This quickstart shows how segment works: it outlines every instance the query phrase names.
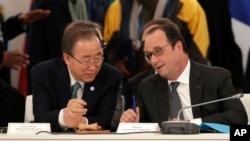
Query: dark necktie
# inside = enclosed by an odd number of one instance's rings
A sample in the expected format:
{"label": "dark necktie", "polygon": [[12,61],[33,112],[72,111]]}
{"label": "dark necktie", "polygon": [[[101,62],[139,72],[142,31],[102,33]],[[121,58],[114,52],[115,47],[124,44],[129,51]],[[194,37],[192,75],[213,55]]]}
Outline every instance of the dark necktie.
{"label": "dark necktie", "polygon": [[81,87],[80,83],[76,82],[71,88],[72,96],[72,98],[77,98],[77,92],[80,87]]}
{"label": "dark necktie", "polygon": [[[182,108],[178,93],[177,93],[176,89],[178,86],[180,82],[173,82],[169,85],[171,86],[170,94],[169,98],[170,96],[170,119],[175,118],[177,118],[178,113],[181,108]],[[183,119],[183,115],[181,115],[180,118]]]}

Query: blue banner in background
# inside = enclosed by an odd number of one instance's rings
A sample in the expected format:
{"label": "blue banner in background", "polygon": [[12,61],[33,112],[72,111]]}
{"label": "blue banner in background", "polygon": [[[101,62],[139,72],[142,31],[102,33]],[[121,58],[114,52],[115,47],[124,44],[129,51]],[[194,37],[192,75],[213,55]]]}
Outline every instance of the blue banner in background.
{"label": "blue banner in background", "polygon": [[249,27],[250,25],[250,0],[230,0],[230,8],[231,16],[236,19],[248,25]]}

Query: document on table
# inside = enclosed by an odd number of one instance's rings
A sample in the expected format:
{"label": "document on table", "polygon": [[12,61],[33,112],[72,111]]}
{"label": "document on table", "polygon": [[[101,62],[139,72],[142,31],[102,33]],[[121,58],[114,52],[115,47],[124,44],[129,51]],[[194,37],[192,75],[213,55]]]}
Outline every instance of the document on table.
{"label": "document on table", "polygon": [[200,125],[200,129],[206,131],[216,132],[223,133],[229,133],[230,131],[230,126],[228,125],[216,123],[201,123]]}

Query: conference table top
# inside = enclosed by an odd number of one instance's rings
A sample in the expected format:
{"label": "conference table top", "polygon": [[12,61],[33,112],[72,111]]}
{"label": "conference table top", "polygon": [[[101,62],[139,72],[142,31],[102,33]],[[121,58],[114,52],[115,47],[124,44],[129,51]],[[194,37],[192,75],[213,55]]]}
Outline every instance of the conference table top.
{"label": "conference table top", "polygon": [[118,141],[120,140],[124,141],[139,140],[144,140],[142,141],[148,140],[152,141],[153,140],[174,140],[176,141],[181,140],[185,140],[185,141],[189,140],[193,140],[206,141],[210,140],[217,141],[215,140],[222,141],[229,141],[230,135],[225,133],[210,133],[190,134],[186,134],[182,135],[176,134],[170,134],[150,133],[143,133],[123,134],[118,134],[114,133],[108,134],[76,134],[70,133],[72,134],[66,133],[55,133],[51,134],[45,133],[41,133],[43,134],[35,135],[14,135],[0,134],[0,140],[11,141],[26,141],[30,140],[35,141],[56,140],[65,141],[69,141],[69,140],[73,141],[82,140],[80,141],[86,140],[101,141],[99,140],[106,141],[114,140]]}

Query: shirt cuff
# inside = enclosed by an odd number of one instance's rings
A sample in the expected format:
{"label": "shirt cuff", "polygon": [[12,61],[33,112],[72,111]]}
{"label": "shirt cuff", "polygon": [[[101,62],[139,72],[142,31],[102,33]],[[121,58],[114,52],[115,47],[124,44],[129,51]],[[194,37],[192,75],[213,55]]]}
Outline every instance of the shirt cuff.
{"label": "shirt cuff", "polygon": [[88,119],[86,117],[82,117],[85,119],[85,124],[88,125]]}
{"label": "shirt cuff", "polygon": [[[67,127],[65,123],[64,124],[63,115],[63,110],[64,109],[60,110],[58,119],[59,123],[59,124],[61,127],[62,128],[66,128]],[[88,119],[85,117],[82,118],[85,119],[85,124],[88,125]]]}
{"label": "shirt cuff", "polygon": [[64,130],[67,130],[67,127],[65,123],[64,124],[63,115],[63,110],[64,109],[60,110],[58,119],[60,127]]}

